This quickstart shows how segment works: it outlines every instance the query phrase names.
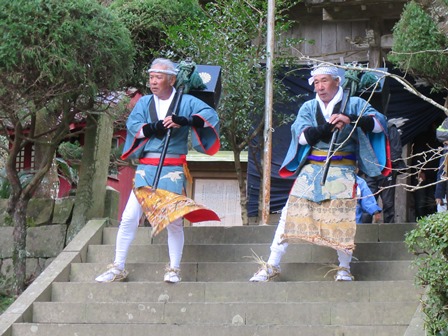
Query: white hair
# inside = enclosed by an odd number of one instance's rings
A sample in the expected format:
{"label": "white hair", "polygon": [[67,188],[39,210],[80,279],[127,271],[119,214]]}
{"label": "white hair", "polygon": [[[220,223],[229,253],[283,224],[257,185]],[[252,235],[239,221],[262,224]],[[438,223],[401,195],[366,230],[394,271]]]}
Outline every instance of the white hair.
{"label": "white hair", "polygon": [[[159,73],[164,73],[170,75],[176,76],[177,75],[177,71],[176,67],[174,63],[168,59],[162,58],[157,58],[152,62],[151,67],[148,71],[148,73],[154,72]],[[154,69],[152,68],[156,65],[163,65],[164,69]]]}

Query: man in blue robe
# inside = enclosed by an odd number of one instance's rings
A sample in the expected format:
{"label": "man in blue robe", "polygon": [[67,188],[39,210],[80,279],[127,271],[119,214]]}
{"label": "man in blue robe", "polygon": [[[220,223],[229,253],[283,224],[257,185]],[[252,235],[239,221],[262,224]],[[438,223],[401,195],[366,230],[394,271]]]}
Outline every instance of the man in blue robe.
{"label": "man in blue robe", "polygon": [[[339,261],[339,266],[335,279],[351,281],[353,277],[350,272],[350,264],[354,247],[354,237],[356,230],[356,165],[369,176],[376,176],[386,171],[390,163],[387,159],[386,150],[386,137],[387,125],[385,117],[364,100],[358,97],[349,97],[344,113],[339,113],[344,94],[336,66],[317,66],[311,73],[310,84],[315,86],[316,98],[306,102],[300,108],[296,119],[291,127],[292,139],[287,153],[279,172],[282,177],[297,175],[296,179],[282,213],[271,247],[271,252],[267,262],[261,261],[261,267],[250,280],[254,282],[268,281],[280,274],[280,262],[289,243],[306,241],[317,245],[326,246],[336,249]],[[336,128],[339,132],[325,183],[322,178],[333,132]]]}
{"label": "man in blue robe", "polygon": [[[176,92],[175,84],[177,71],[175,66],[170,60],[158,58],[154,60],[149,71],[149,84],[152,94],[141,97],[133,109],[126,123],[127,133],[122,159],[131,159],[138,160],[134,182],[134,188],[152,186],[160,160],[167,129],[171,128],[171,134],[157,189],[163,189],[178,194],[183,194],[185,190],[187,169],[186,164],[186,156],[188,152],[188,137],[191,130],[191,139],[193,148],[202,153],[213,155],[220,149],[219,132],[219,119],[215,110],[200,100],[188,94],[182,95],[178,111],[173,111]],[[125,262],[130,245],[133,240],[143,213],[142,206],[132,190],[122,216],[116,240],[115,259],[106,272],[95,278],[97,282],[123,281],[129,273],[125,270]],[[170,263],[164,276],[164,281],[170,283],[180,282],[180,265],[184,243],[183,218],[179,218],[167,225],[168,237],[168,244]]]}

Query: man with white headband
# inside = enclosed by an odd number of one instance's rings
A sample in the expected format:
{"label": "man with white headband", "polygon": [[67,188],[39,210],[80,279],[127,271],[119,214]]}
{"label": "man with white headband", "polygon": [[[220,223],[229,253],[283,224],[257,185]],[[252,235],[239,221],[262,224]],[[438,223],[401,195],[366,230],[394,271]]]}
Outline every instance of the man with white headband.
{"label": "man with white headband", "polygon": [[[202,101],[188,94],[182,94],[178,111],[173,111],[176,92],[175,86],[177,70],[175,66],[170,60],[159,58],[154,60],[149,71],[149,84],[152,94],[143,96],[138,101],[129,116],[126,124],[127,132],[122,159],[133,159],[138,160],[134,181],[134,188],[153,185],[163,146],[167,129],[172,128],[169,144],[163,164],[157,189],[163,189],[178,194],[184,194],[188,169],[186,165],[186,155],[188,151],[188,136],[192,133],[191,142],[194,149],[205,154],[213,155],[220,149],[219,132],[219,119],[215,110]],[[143,213],[142,208],[133,190],[130,195],[123,213],[116,240],[115,258],[113,264],[109,265],[108,270],[94,279],[99,282],[123,281],[129,273],[125,270],[125,263],[130,245],[133,240]],[[180,266],[184,243],[183,217],[167,225],[168,239],[168,249],[170,262],[164,276],[164,281],[170,283],[180,282]]]}
{"label": "man with white headband", "polygon": [[[297,176],[284,208],[270,248],[271,252],[267,262],[260,260],[261,266],[249,281],[256,282],[269,281],[280,274],[280,261],[290,243],[306,241],[316,245],[331,247],[337,251],[339,263],[335,277],[335,281],[350,281],[354,279],[350,271],[350,264],[354,247],[354,237],[356,230],[356,166],[370,176],[377,176],[383,172],[387,174],[385,149],[387,125],[385,117],[364,100],[358,97],[350,97],[343,112],[340,108],[346,95],[340,85],[341,80],[336,67],[323,65],[312,70],[309,84],[314,86],[316,97],[304,103],[300,108],[296,119],[291,127],[292,137],[289,149],[279,172],[281,177]],[[326,180],[322,179],[333,132],[339,129]]]}
{"label": "man with white headband", "polygon": [[311,71],[311,76],[308,80],[309,85],[313,85],[315,77],[316,76],[325,74],[328,75],[332,76],[333,78],[341,80],[337,68],[333,66],[326,66],[322,65],[322,66],[317,67]]}

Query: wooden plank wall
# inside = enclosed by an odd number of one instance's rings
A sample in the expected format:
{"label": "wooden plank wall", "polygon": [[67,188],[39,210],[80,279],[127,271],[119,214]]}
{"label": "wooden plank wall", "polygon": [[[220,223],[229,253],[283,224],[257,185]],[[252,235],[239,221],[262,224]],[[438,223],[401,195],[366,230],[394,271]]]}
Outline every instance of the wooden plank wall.
{"label": "wooden plank wall", "polygon": [[[306,39],[306,41],[295,46],[292,54],[299,58],[303,57],[337,63],[339,63],[342,56],[345,63],[357,61],[362,62],[368,61],[368,47],[360,48],[350,43],[349,40],[359,40],[366,37],[367,21],[337,22],[315,20],[317,21],[302,22],[293,27],[290,34],[290,37]],[[303,58],[300,62],[307,63],[307,59]]]}

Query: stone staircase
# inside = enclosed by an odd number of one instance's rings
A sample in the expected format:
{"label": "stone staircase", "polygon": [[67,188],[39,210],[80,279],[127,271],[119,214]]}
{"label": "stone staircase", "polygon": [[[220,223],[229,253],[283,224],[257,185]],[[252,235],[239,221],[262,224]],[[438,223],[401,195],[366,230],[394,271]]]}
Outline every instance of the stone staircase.
{"label": "stone staircase", "polygon": [[220,336],[305,335],[309,336],[342,335],[348,336],[383,335],[405,335],[419,304],[419,290],[413,286],[413,271],[410,267],[412,258],[403,242],[404,233],[413,228],[414,224],[363,224],[358,227],[352,272],[357,281],[352,282],[333,282],[332,265],[337,263],[336,253],[332,249],[305,244],[290,245],[281,265],[282,273],[275,281],[267,283],[251,283],[247,281],[257,268],[253,258],[254,254],[267,259],[275,226],[213,227],[186,227],[184,253],[182,267],[182,282],[178,284],[167,284],[162,281],[168,258],[165,231],[154,239],[150,239],[150,228],[140,228],[129,254],[127,268],[130,274],[127,282],[104,284],[94,283],[94,277],[104,270],[113,257],[117,227],[102,228],[102,243],[89,245],[84,257],[70,263],[68,281],[52,281],[49,298],[34,301],[28,317],[14,323],[10,331],[13,336],[49,335],[53,336],[82,335],[132,336],[149,335],[207,335]]}

